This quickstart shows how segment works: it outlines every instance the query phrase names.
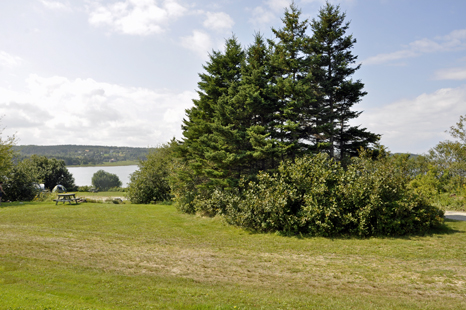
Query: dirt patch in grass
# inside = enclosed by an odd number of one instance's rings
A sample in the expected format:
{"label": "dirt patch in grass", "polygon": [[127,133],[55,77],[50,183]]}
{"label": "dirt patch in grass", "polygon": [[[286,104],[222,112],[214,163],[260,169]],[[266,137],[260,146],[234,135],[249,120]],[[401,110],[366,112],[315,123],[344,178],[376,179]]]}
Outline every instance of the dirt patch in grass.
{"label": "dirt patch in grass", "polygon": [[[255,251],[239,250],[235,252],[164,244],[132,244],[127,240],[115,240],[94,236],[87,236],[87,240],[82,240],[82,236],[74,238],[71,231],[65,236],[32,236],[29,232],[21,233],[17,229],[15,233],[4,232],[0,237],[1,255],[17,255],[34,259],[77,265],[130,275],[144,274],[169,275],[205,282],[220,284],[234,282],[242,285],[267,287],[275,289],[286,287],[304,291],[313,290],[323,291],[337,289],[348,293],[379,294],[386,296],[395,296],[415,293],[422,295],[436,297],[448,296],[454,298],[464,298],[466,291],[464,284],[466,277],[466,268],[463,261],[447,260],[440,265],[438,260],[434,259],[418,261],[357,255],[341,255],[328,253],[324,255],[310,255],[291,253],[259,253]],[[42,234],[53,234],[55,231],[42,231]],[[9,244],[9,240],[14,240],[16,246]],[[16,245],[22,245],[19,250]]]}

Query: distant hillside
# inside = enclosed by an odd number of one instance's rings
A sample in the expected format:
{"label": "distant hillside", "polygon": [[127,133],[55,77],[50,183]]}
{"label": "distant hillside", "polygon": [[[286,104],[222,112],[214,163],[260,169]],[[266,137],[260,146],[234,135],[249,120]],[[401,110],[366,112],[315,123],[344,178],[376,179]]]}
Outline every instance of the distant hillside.
{"label": "distant hillside", "polygon": [[78,145],[56,145],[48,146],[26,145],[16,146],[13,148],[20,153],[20,160],[35,154],[37,155],[64,160],[67,165],[97,165],[110,162],[115,162],[144,160],[150,148],[123,147],[111,146],[100,146]]}

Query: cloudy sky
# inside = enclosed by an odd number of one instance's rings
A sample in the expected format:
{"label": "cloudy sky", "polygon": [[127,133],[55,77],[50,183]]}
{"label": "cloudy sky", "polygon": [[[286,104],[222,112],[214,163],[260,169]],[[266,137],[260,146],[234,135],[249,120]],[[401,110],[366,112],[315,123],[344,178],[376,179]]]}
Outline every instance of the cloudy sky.
{"label": "cloudy sky", "polygon": [[[272,38],[271,27],[279,28],[285,7],[289,4],[288,0],[17,0],[0,2],[0,128],[4,128],[2,138],[15,134],[19,145],[31,144],[42,145],[69,144],[129,146],[149,147],[169,141],[173,137],[181,138],[181,121],[196,95],[198,77],[210,51],[222,49],[225,39],[234,34],[245,47],[252,42],[254,33],[260,31],[267,38]],[[351,23],[350,31],[358,41],[353,51],[363,65],[353,78],[361,79],[368,94],[356,108],[365,112],[354,122],[382,135],[382,143],[393,152],[423,153],[450,136],[445,133],[466,111],[466,0],[341,0],[331,2],[340,5]],[[295,0],[305,18],[315,18],[324,0]]]}

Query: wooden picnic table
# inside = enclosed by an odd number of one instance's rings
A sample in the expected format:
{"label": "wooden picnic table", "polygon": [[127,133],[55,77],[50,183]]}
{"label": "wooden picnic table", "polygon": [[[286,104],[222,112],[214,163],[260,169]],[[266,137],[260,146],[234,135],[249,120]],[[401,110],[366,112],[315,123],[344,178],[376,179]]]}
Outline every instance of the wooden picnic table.
{"label": "wooden picnic table", "polygon": [[79,200],[75,197],[75,193],[60,193],[62,194],[57,194],[57,199],[54,199],[55,202],[56,200],[56,204],[57,206],[58,202],[64,202],[62,203],[69,202],[70,205],[73,201],[77,204],[78,204],[77,200]]}

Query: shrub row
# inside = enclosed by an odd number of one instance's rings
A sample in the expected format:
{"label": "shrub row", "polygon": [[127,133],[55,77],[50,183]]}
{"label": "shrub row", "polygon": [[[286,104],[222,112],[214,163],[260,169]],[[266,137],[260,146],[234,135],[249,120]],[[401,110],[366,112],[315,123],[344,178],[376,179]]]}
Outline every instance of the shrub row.
{"label": "shrub row", "polygon": [[232,224],[262,232],[280,232],[288,234],[303,234],[319,236],[352,235],[365,236],[381,235],[390,236],[412,234],[422,234],[443,223],[443,212],[430,204],[424,196],[418,194],[408,185],[410,179],[406,174],[406,162],[391,156],[382,155],[375,161],[365,154],[355,160],[345,169],[325,154],[318,154],[297,159],[293,162],[283,162],[276,173],[259,173],[256,181],[247,183],[243,181],[237,189],[230,191],[216,190],[204,199],[198,197],[191,203],[195,211],[211,215],[222,214]]}

